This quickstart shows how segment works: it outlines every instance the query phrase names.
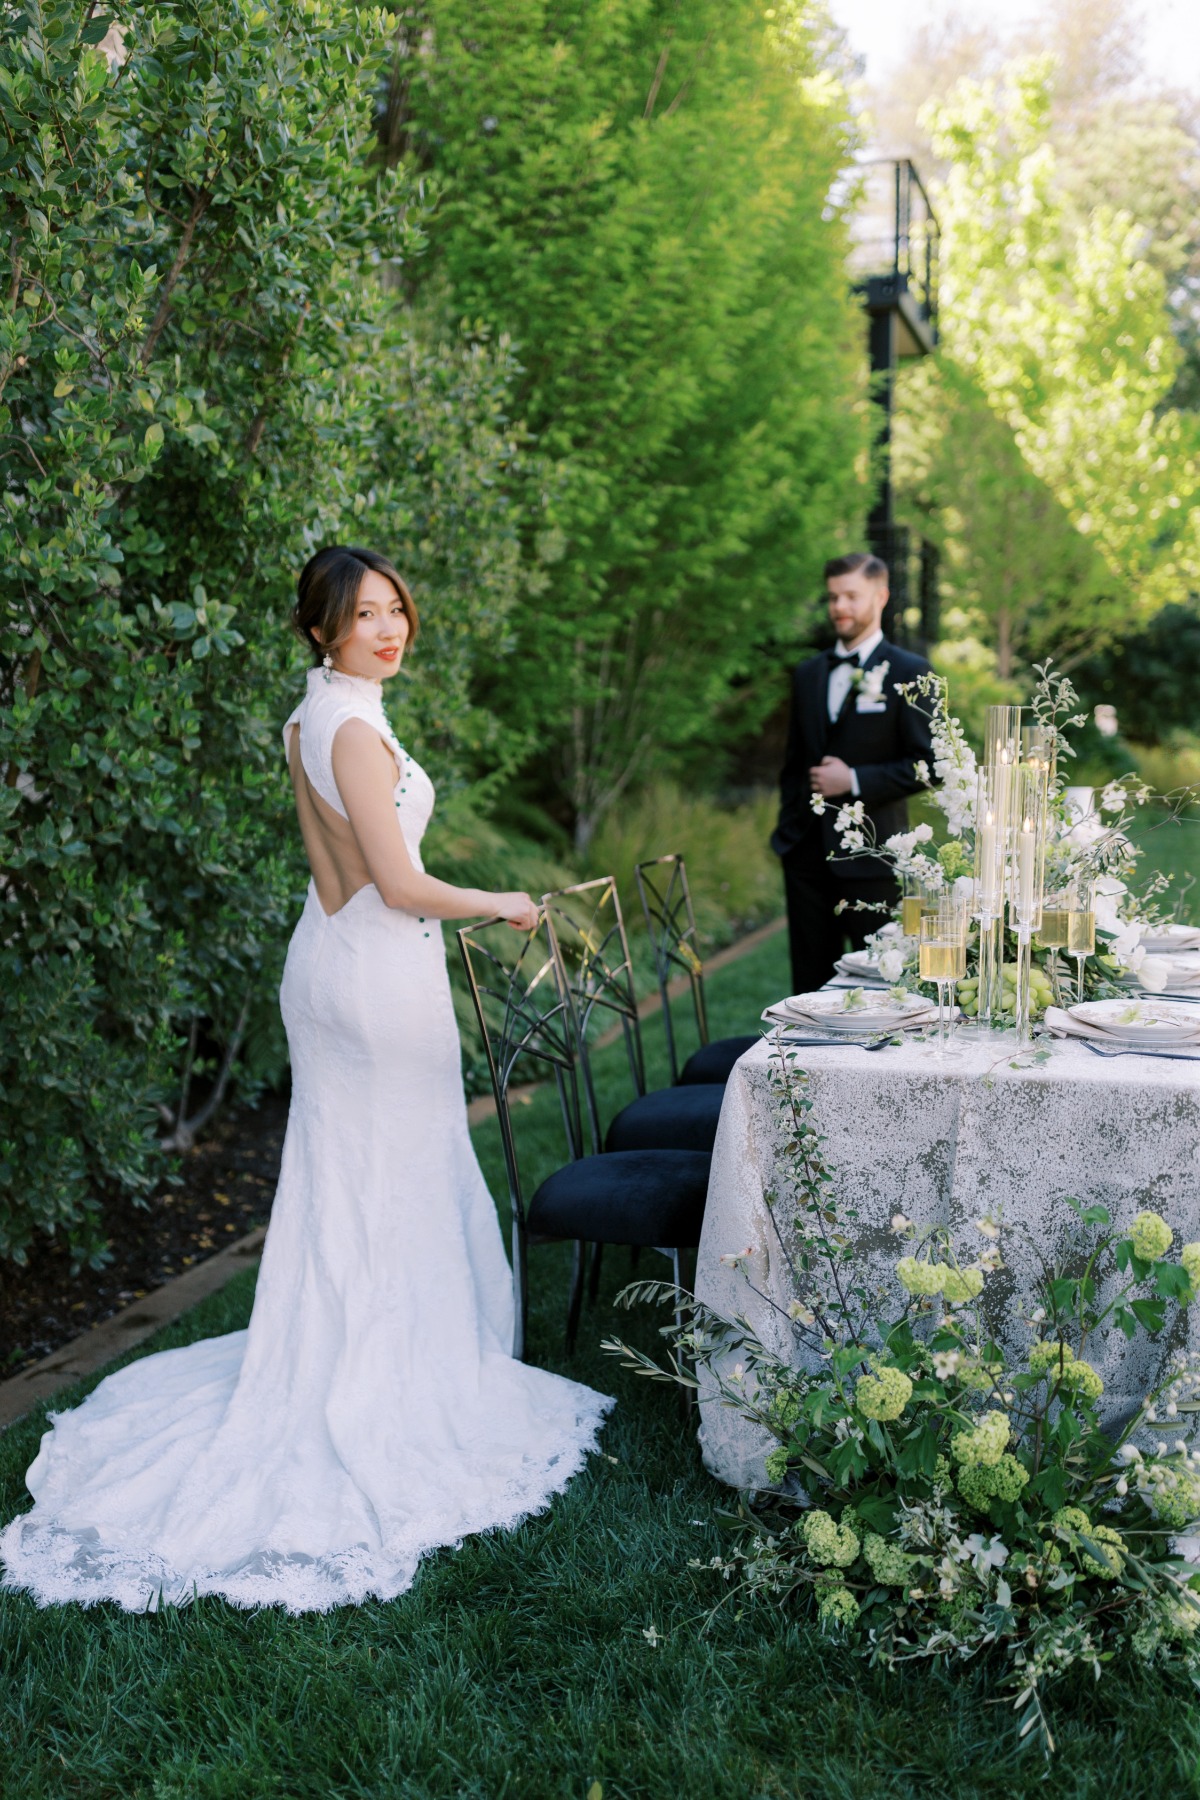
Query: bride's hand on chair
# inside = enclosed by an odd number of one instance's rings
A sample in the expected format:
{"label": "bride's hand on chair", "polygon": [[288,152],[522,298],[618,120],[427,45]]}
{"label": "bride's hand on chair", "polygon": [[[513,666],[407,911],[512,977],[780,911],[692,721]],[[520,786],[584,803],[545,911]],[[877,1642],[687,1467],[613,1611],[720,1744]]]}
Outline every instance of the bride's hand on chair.
{"label": "bride's hand on chair", "polygon": [[517,891],[495,894],[495,911],[515,929],[529,931],[535,930],[541,918],[541,908],[527,893]]}

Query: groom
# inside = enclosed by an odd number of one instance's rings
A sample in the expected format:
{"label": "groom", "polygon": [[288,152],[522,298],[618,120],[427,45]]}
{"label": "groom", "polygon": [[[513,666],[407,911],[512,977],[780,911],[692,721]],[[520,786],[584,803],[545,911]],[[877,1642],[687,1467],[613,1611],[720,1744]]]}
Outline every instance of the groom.
{"label": "groom", "polygon": [[[829,560],[824,571],[830,618],[838,644],[794,669],[789,737],[781,781],[781,811],[771,844],[782,860],[786,888],[793,988],[798,994],[819,988],[830,978],[847,939],[855,949],[886,920],[884,911],[854,911],[854,902],[895,904],[899,892],[889,864],[875,856],[842,857],[834,823],[839,808],[860,798],[878,844],[907,827],[906,797],[924,786],[915,765],[933,769],[929,719],[896,690],[929,669],[927,661],[885,640],[880,625],[889,594],[887,565],[873,555],[857,552]],[[817,795],[825,802],[823,814],[812,810]],[[840,902],[850,903],[840,914],[835,911]]]}

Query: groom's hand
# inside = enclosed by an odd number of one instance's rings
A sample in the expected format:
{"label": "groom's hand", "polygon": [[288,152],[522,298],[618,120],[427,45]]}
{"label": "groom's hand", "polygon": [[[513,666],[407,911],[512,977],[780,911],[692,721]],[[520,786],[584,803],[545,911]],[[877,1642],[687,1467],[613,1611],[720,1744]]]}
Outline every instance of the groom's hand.
{"label": "groom's hand", "polygon": [[809,770],[810,787],[814,793],[818,793],[827,798],[835,798],[852,792],[852,773],[850,768],[841,758],[825,756],[820,763]]}

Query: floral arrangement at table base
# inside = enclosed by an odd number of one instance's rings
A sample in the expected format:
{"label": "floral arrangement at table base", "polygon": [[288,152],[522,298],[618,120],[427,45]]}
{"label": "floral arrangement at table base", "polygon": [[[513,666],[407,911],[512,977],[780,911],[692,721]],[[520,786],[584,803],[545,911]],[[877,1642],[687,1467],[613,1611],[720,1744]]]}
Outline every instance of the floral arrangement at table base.
{"label": "floral arrangement at table base", "polygon": [[[1162,1662],[1200,1678],[1200,1569],[1181,1552],[1200,1547],[1187,1533],[1200,1516],[1200,1458],[1179,1435],[1184,1416],[1200,1410],[1200,1356],[1178,1354],[1153,1390],[1124,1419],[1102,1421],[1103,1383],[1087,1352],[1103,1334],[1158,1334],[1172,1309],[1194,1300],[1200,1280],[1200,1242],[1171,1259],[1172,1231],[1156,1213],[1142,1212],[1125,1235],[1114,1232],[1106,1209],[1072,1201],[1077,1239],[1071,1269],[1049,1268],[1027,1313],[1028,1348],[1017,1357],[997,1343],[985,1323],[986,1283],[1002,1262],[1002,1222],[978,1221],[980,1249],[967,1259],[941,1228],[920,1232],[899,1214],[892,1222],[900,1250],[889,1292],[864,1287],[852,1251],[853,1218],[840,1210],[802,1070],[780,1053],[771,1068],[784,1118],[789,1192],[770,1197],[774,1248],[789,1267],[795,1296],[785,1309],[754,1285],[754,1248],[724,1258],[776,1312],[794,1342],[795,1363],[767,1349],[744,1317],[726,1318],[669,1284],[643,1281],[625,1289],[618,1304],[670,1303],[667,1367],[616,1339],[603,1346],[641,1374],[678,1382],[736,1410],[775,1442],[765,1462],[770,1488],[743,1504],[735,1545],[702,1569],[733,1594],[808,1605],[825,1632],[857,1644],[874,1664],[994,1657],[1019,1715],[1018,1734],[1054,1750],[1044,1690],[1069,1669],[1082,1664],[1099,1676],[1115,1656]],[[1131,1440],[1157,1430],[1167,1439],[1146,1455]]]}

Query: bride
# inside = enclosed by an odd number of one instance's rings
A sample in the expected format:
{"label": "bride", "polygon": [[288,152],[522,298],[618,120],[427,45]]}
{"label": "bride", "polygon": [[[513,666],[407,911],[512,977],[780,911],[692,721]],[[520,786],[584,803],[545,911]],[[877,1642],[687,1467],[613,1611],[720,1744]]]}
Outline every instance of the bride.
{"label": "bride", "polygon": [[528,895],[456,888],[423,872],[419,845],[434,803],[430,780],[391,732],[381,695],[417,631],[416,607],[395,568],[374,552],[336,547],[321,550],[302,571],[294,621],[317,662],[283,735],[312,882],[287,957],[281,992],[294,1083],[280,1174],[249,1329],[144,1358],[108,1377],[76,1410],[55,1416],[26,1477],[35,1505],[0,1534],[5,1586],[29,1591],[41,1603],[111,1600],[131,1611],[215,1593],[242,1607],[278,1603],[296,1612],[403,1593],[425,1553],[483,1530],[512,1527],[562,1489],[586,1459],[611,1400],[511,1357],[513,1294],[496,1215],[468,1137],[458,1042],[439,920],[494,913],[530,930],[538,914]]}

